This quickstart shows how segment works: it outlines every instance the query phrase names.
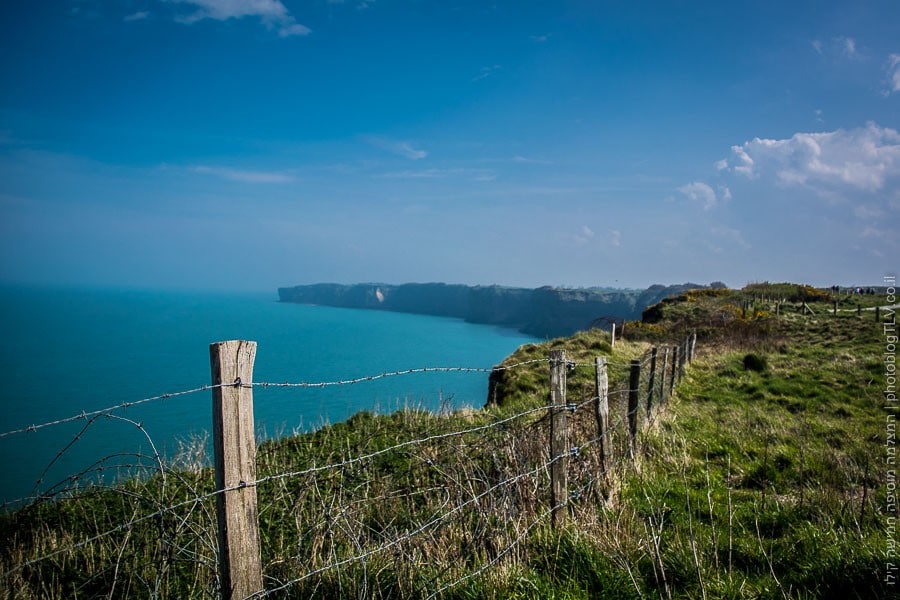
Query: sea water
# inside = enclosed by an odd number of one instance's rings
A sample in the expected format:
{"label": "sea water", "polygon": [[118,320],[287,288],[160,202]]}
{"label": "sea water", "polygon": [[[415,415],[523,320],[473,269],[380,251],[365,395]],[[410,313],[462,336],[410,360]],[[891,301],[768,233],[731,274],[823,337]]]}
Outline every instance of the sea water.
{"label": "sea water", "polygon": [[[522,344],[537,341],[516,331],[438,317],[279,303],[275,293],[226,293],[3,287],[0,291],[0,382],[0,435],[35,425],[33,430],[0,436],[0,461],[4,482],[0,502],[17,504],[15,500],[73,486],[72,476],[84,472],[86,480],[108,482],[128,472],[122,465],[155,463],[155,455],[172,461],[184,447],[208,438],[211,430],[211,391],[206,390],[145,401],[141,400],[200,388],[210,383],[209,345],[220,340],[243,339],[257,341],[254,383],[316,383],[345,381],[399,371],[437,367],[489,369]],[[343,420],[358,411],[389,412],[407,407],[441,410],[484,405],[487,393],[487,371],[440,371],[391,376],[363,382],[317,388],[272,386],[254,388],[254,411],[258,439],[287,435]],[[43,425],[116,406],[121,407],[107,415]]]}

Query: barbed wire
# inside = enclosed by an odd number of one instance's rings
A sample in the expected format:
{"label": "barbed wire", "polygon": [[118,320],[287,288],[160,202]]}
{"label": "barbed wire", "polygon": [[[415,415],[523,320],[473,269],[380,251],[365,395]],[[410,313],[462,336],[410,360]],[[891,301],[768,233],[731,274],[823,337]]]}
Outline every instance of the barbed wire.
{"label": "barbed wire", "polygon": [[228,384],[206,385],[183,391],[167,393],[155,396],[132,401],[128,401],[109,407],[91,411],[83,411],[79,414],[64,418],[39,424],[34,424],[6,432],[0,433],[0,438],[23,433],[30,433],[44,428],[81,420],[89,419],[93,417],[107,415],[119,410],[156,401],[197,393],[223,387],[231,387],[235,384]]}
{"label": "barbed wire", "polygon": [[[587,483],[580,488],[572,491],[566,499],[538,516],[514,541],[501,551],[494,558],[483,565],[479,569],[443,586],[428,596],[425,600],[430,600],[440,595],[444,592],[466,581],[482,574],[515,548],[530,532],[538,524],[556,511],[565,508],[571,501],[579,499],[585,491],[591,487],[599,478],[606,475],[629,458],[622,453],[618,459],[600,473],[590,478]],[[580,451],[601,440],[604,436],[599,436],[586,442],[579,446],[572,448],[569,454],[577,456]],[[624,419],[620,419],[606,431],[605,436],[625,423]],[[552,459],[551,463],[560,458],[567,455],[560,455]]]}
{"label": "barbed wire", "polygon": [[390,447],[340,462],[318,467],[266,476],[251,482],[242,482],[236,485],[216,490],[156,511],[147,515],[139,517],[79,542],[57,550],[41,557],[17,565],[3,573],[0,578],[5,578],[20,570],[61,554],[79,549],[106,537],[128,530],[138,524],[192,504],[200,503],[219,494],[256,486],[273,481],[301,476],[323,471],[342,468],[406,447],[478,432],[498,427],[529,414],[548,410],[550,406],[543,406],[523,411],[495,422],[462,430],[433,435],[418,439],[405,441]]}
{"label": "barbed wire", "polygon": [[455,367],[423,367],[359,377],[354,379],[318,382],[252,382],[248,386],[266,388],[272,387],[295,388],[321,388],[350,385],[374,381],[381,379],[423,373],[447,373],[451,372],[474,373],[490,373],[493,369],[485,368]]}
{"label": "barbed wire", "polygon": [[[273,387],[298,388],[320,388],[350,385],[387,378],[422,373],[456,372],[465,373],[491,373],[497,371],[506,371],[537,363],[548,363],[549,359],[544,358],[524,361],[510,365],[489,367],[426,367],[401,370],[360,377],[356,379],[315,382],[256,382],[241,384],[247,386],[264,388]],[[38,424],[31,425],[0,433],[0,438],[31,432],[48,427],[110,414],[116,411],[152,402],[237,385],[233,383],[221,383],[201,386],[186,390],[167,393],[131,401],[127,401],[101,409],[86,411],[67,417]]]}
{"label": "barbed wire", "polygon": [[[121,458],[128,458],[140,460],[145,458],[150,459],[155,458],[141,453],[131,452],[121,452],[105,456],[78,472],[67,476],[49,487],[39,494],[27,496],[5,501],[0,505],[0,512],[10,507],[16,506],[23,507],[27,505],[60,497],[72,492],[105,489],[116,489],[112,486],[103,486],[98,481],[90,479],[91,474],[99,474],[105,471],[133,472],[142,469],[147,469],[148,465],[140,462],[105,464],[106,462]],[[82,481],[86,481],[89,487],[79,488],[78,486]],[[69,483],[73,487],[64,487]]]}
{"label": "barbed wire", "polygon": [[564,454],[553,458],[530,471],[516,475],[496,484],[443,514],[434,517],[422,525],[398,538],[393,539],[375,548],[356,556],[339,561],[310,571],[299,577],[289,581],[276,588],[252,595],[247,598],[261,598],[266,597],[276,592],[284,590],[304,580],[327,571],[355,562],[363,561],[369,557],[393,547],[418,535],[424,531],[439,524],[454,514],[458,513],[467,506],[476,502],[489,495],[498,489],[510,485],[535,474],[547,468],[562,458]]}
{"label": "barbed wire", "polygon": [[318,467],[310,467],[306,469],[267,476],[245,485],[257,485],[280,479],[297,477],[323,471],[342,468],[371,459],[389,452],[414,445],[419,445],[443,439],[479,432],[498,427],[524,416],[535,413],[549,410],[552,406],[547,405],[523,411],[511,416],[485,425],[477,426],[467,429],[428,436],[424,438],[402,442],[390,447],[375,451],[368,454],[345,460],[341,462]]}

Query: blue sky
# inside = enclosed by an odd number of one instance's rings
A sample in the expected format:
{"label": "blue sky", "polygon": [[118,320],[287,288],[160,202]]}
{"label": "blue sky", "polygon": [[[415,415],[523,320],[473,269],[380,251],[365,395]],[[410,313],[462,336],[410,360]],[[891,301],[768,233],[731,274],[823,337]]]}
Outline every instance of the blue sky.
{"label": "blue sky", "polygon": [[783,281],[873,285],[898,268],[900,234],[900,2],[686,2],[346,0],[58,0],[2,3],[0,20],[0,281],[120,286],[267,290],[300,283],[441,281],[477,284],[645,287],[654,283]]}

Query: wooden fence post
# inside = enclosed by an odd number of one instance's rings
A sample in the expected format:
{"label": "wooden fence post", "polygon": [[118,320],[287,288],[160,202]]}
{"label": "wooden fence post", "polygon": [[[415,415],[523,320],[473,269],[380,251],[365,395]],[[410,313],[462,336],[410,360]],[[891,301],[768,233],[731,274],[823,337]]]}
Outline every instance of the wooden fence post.
{"label": "wooden fence post", "polygon": [[650,420],[651,416],[651,412],[653,404],[653,400],[656,375],[658,348],[654,346],[651,351],[651,359],[648,383],[648,391],[646,413],[647,419]]}
{"label": "wooden fence post", "polygon": [[675,345],[673,348],[673,352],[672,367],[670,383],[669,388],[669,392],[670,398],[674,393],[674,389],[676,384],[676,380],[679,360],[679,346]]}
{"label": "wooden fence post", "polygon": [[687,361],[689,365],[692,364],[694,358],[697,335],[695,331],[688,337],[688,348]]}
{"label": "wooden fence post", "polygon": [[615,348],[616,336],[616,324],[612,322],[611,331],[611,348]]}
{"label": "wooden fence post", "polygon": [[679,352],[678,371],[678,383],[683,378],[685,366],[687,360],[688,344],[688,340],[686,337],[680,344]]}
{"label": "wooden fence post", "polygon": [[637,359],[631,360],[630,370],[628,404],[629,444],[629,456],[633,460],[635,456],[636,444],[636,439],[638,424],[638,415],[639,393],[641,362]]}
{"label": "wooden fence post", "polygon": [[669,356],[670,350],[668,346],[664,348],[663,357],[663,363],[660,375],[660,402],[665,402],[667,397],[666,390],[666,377],[668,366]]}
{"label": "wooden fence post", "polygon": [[605,481],[608,477],[608,471],[612,465],[611,445],[609,425],[608,385],[607,358],[602,356],[595,358],[595,412],[597,424],[597,434],[599,441],[601,475]]}
{"label": "wooden fence post", "polygon": [[569,452],[568,443],[568,431],[566,397],[566,375],[567,363],[565,351],[559,349],[550,351],[550,457],[553,462],[550,466],[551,484],[551,518],[553,527],[559,527],[565,524],[567,512],[565,504],[567,500],[567,460]]}
{"label": "wooden fence post", "polygon": [[253,366],[256,350],[256,341],[226,341],[209,345],[213,388],[213,435],[215,479],[216,490],[223,490],[216,495],[219,549],[219,573],[222,599],[245,599],[263,590],[256,486],[256,447],[254,429],[252,387]]}

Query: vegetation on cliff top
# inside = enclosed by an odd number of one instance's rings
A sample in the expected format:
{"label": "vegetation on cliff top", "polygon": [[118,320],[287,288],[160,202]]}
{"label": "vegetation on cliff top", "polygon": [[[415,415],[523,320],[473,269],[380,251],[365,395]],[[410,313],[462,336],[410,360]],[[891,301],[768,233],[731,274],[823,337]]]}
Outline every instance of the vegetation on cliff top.
{"label": "vegetation on cliff top", "polygon": [[[261,444],[259,474],[302,473],[259,486],[265,574],[269,589],[315,571],[274,597],[428,598],[451,582],[440,598],[892,598],[886,570],[897,532],[888,528],[891,507],[885,458],[890,432],[881,397],[885,384],[885,333],[871,308],[886,301],[883,296],[841,296],[836,316],[830,294],[791,300],[783,286],[755,286],[739,291],[692,291],[648,310],[643,321],[626,323],[625,340],[610,346],[608,333],[596,330],[521,348],[503,364],[528,364],[503,372],[487,408],[438,415],[410,409],[384,416],[365,413],[313,433]],[[36,505],[2,517],[0,533],[7,541],[0,553],[0,595],[7,597],[211,596],[216,592],[214,498],[192,499],[213,490],[212,475],[201,461],[189,460],[159,476]],[[610,497],[592,492],[571,503],[573,518],[565,529],[555,531],[542,519],[548,503],[545,474],[519,475],[546,456],[546,412],[539,410],[508,422],[510,416],[547,403],[547,363],[534,362],[558,346],[576,363],[590,363],[596,355],[608,355],[611,365],[624,364],[653,343],[665,343],[697,330],[697,358],[653,428],[642,436],[639,463],[615,474],[618,484]],[[79,548],[53,554],[141,515],[185,501],[182,513],[164,513]],[[576,401],[593,395],[592,371],[578,368],[569,377],[569,392]],[[434,441],[382,452],[405,441],[424,438]],[[344,466],[319,473],[309,468],[337,463]],[[440,527],[428,524],[460,506]],[[498,492],[481,495],[499,482],[512,480]],[[367,559],[325,567],[362,554]],[[442,438],[463,429],[473,433]]]}

